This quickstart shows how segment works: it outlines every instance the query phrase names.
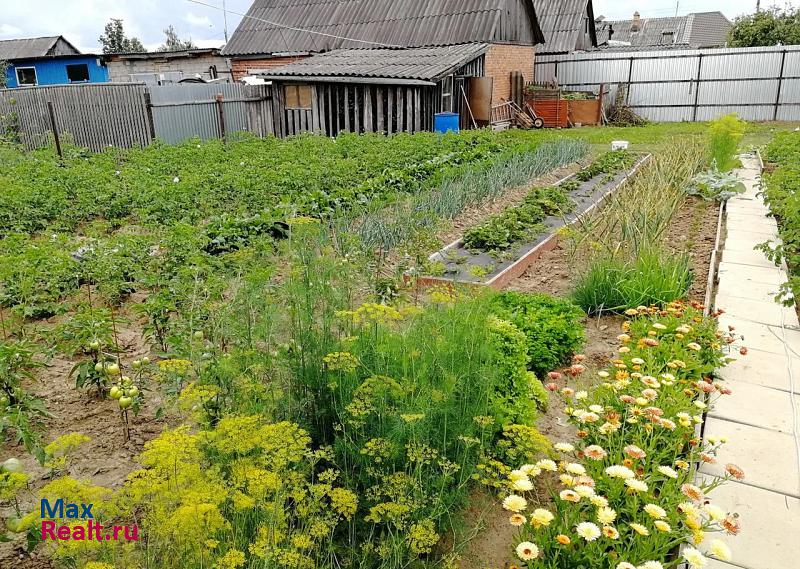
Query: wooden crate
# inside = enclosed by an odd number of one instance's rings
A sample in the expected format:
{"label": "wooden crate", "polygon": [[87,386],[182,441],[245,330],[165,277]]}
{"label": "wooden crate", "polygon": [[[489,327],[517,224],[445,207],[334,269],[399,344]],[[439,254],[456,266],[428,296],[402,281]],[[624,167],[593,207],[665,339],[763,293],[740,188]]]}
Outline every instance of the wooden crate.
{"label": "wooden crate", "polygon": [[601,123],[601,99],[595,99],[593,100],[572,100],[566,101],[568,104],[568,114],[569,122],[573,125],[580,123],[583,125],[596,125]]}
{"label": "wooden crate", "polygon": [[545,127],[552,128],[565,128],[569,126],[568,117],[568,101],[561,99],[555,99],[553,100],[533,100],[532,105],[537,115],[543,119],[545,123]]}

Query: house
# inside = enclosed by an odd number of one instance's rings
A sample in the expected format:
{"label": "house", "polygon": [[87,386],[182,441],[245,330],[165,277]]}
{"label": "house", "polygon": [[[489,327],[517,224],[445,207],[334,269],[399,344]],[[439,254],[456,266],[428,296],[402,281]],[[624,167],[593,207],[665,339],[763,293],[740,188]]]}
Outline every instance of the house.
{"label": "house", "polygon": [[10,63],[6,72],[6,83],[9,88],[33,86],[54,85],[78,83],[99,83],[108,81],[108,71],[101,57],[93,54],[83,54],[72,44],[62,36],[4,40],[0,41],[0,60]]}
{"label": "house", "polygon": [[278,136],[310,131],[334,135],[342,130],[360,132],[413,132],[433,129],[434,115],[442,111],[458,113],[463,126],[489,123],[493,106],[522,93],[522,85],[533,80],[535,46],[544,41],[532,0],[338,0],[256,0],[221,53],[231,59],[234,79],[256,74],[272,82],[273,114]]}
{"label": "house", "polygon": [[535,0],[534,4],[541,28],[545,38],[545,43],[537,48],[537,55],[549,55],[564,54],[592,49],[598,45],[593,5],[591,0]]}
{"label": "house", "polygon": [[144,82],[149,84],[174,83],[190,78],[198,78],[210,81],[231,82],[232,78],[231,71],[226,58],[221,55],[219,48],[198,48],[189,50],[162,52],[130,53],[110,54],[105,56],[110,82]]}
{"label": "house", "polygon": [[663,48],[671,48],[678,47],[695,49],[704,48],[725,47],[732,24],[720,11],[694,13],[678,17],[642,18],[638,11],[633,14],[633,20],[610,21],[601,18],[596,24],[599,45],[604,47]]}

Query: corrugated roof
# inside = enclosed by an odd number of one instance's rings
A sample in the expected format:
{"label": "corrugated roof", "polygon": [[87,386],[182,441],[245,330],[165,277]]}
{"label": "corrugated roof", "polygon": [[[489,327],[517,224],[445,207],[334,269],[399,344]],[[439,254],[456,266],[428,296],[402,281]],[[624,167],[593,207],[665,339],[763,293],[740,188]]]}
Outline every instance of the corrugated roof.
{"label": "corrugated roof", "polygon": [[[534,0],[537,16],[543,33],[545,37],[545,44],[537,49],[538,53],[569,53],[579,49],[587,49],[597,45],[597,39],[595,31],[592,0]],[[585,37],[587,23],[589,24],[588,41]]]}
{"label": "corrugated roof", "polygon": [[255,0],[223,51],[223,55],[256,55],[289,52],[320,52],[345,48],[415,47],[498,41],[535,45],[543,41],[532,0]]}
{"label": "corrugated roof", "polygon": [[434,81],[450,73],[486,52],[488,45],[483,43],[437,47],[432,47],[397,49],[347,49],[335,50],[307,58],[288,65],[269,70],[266,74],[271,77],[350,77]]}
{"label": "corrugated roof", "polygon": [[[722,12],[712,12],[694,13],[678,17],[652,18],[641,18],[638,32],[633,30],[633,20],[603,21],[597,24],[598,43],[603,44],[610,40],[628,42],[634,47],[649,46],[662,46],[676,44],[694,47],[717,47],[726,45],[728,33],[732,25]],[[613,28],[613,35],[609,38],[609,30]]]}
{"label": "corrugated roof", "polygon": [[55,49],[61,40],[78,55],[79,51],[61,36],[49,36],[46,37],[0,40],[0,60],[4,60],[8,61],[22,59],[27,59],[55,55]]}

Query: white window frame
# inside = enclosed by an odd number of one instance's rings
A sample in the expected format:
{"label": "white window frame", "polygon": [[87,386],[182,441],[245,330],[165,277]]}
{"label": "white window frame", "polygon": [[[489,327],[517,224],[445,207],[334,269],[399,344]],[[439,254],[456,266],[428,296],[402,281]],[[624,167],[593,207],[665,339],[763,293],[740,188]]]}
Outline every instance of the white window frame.
{"label": "white window frame", "polygon": [[[34,66],[25,66],[23,67],[15,67],[15,73],[18,86],[38,86],[38,74]],[[35,81],[32,85],[28,83],[21,83],[20,78],[19,72],[22,70],[33,70],[34,74]]]}

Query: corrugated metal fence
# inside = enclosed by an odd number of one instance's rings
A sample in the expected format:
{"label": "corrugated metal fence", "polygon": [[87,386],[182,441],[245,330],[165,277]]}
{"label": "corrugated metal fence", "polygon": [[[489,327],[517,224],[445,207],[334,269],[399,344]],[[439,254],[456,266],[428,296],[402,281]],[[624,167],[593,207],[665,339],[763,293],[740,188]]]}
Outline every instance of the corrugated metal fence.
{"label": "corrugated metal fence", "polygon": [[611,88],[609,102],[613,102],[618,88],[626,85],[626,101],[636,113],[650,120],[667,122],[711,120],[723,114],[734,112],[746,120],[761,121],[781,120],[790,121],[800,120],[800,45],[759,48],[733,48],[709,50],[617,51],[601,51],[559,56],[539,56],[536,60],[535,82],[542,85],[556,80],[562,88],[576,90],[597,90],[603,83]]}
{"label": "corrugated metal fence", "polygon": [[143,84],[109,84],[50,86],[20,89],[0,90],[0,115],[16,113],[20,139],[29,148],[41,147],[52,139],[53,132],[48,103],[52,103],[56,127],[60,135],[65,135],[76,145],[99,151],[108,146],[123,147],[146,146],[156,139],[169,143],[176,143],[195,137],[203,139],[218,138],[231,133],[247,131],[260,136],[274,134],[271,85],[249,86],[237,84],[186,84],[148,87]]}

